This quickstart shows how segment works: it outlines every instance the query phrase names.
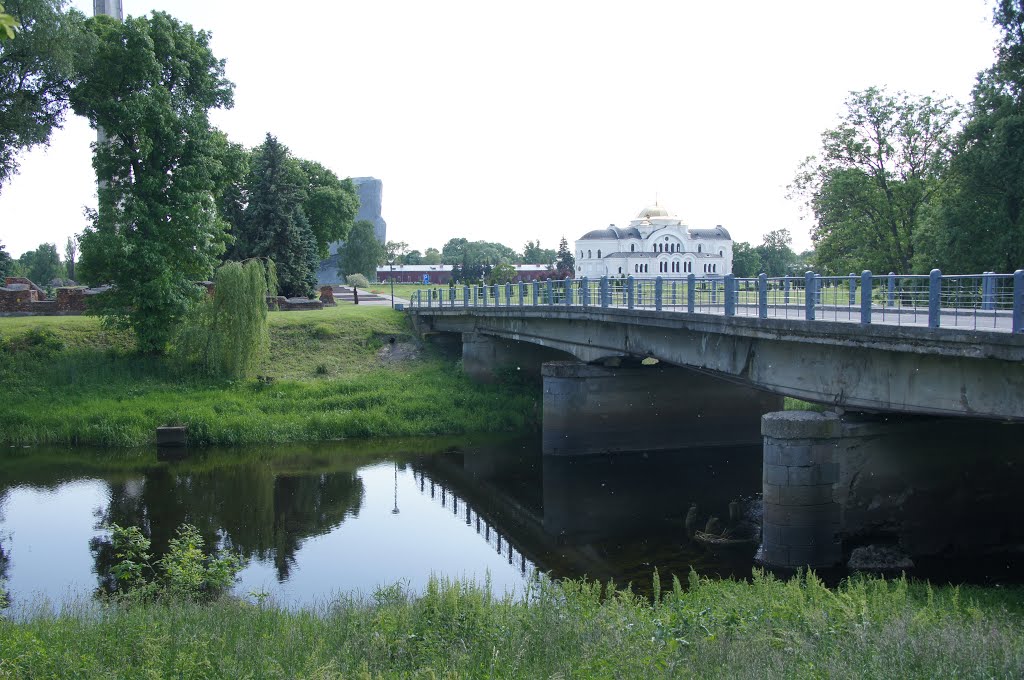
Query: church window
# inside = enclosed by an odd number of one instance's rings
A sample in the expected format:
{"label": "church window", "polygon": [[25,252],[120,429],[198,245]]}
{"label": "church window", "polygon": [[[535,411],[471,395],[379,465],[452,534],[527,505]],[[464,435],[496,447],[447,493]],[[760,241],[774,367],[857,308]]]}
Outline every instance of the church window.
{"label": "church window", "polygon": [[635,252],[635,244],[631,244],[631,252]]}
{"label": "church window", "polygon": [[622,267],[619,267],[618,269],[618,273],[621,274],[622,274]]}
{"label": "church window", "polygon": [[722,256],[724,256],[724,249],[720,249],[719,255]]}
{"label": "church window", "polygon": [[592,257],[592,252],[593,251],[589,250],[587,252],[587,257],[588,259]]}
{"label": "church window", "polygon": [[602,257],[600,248],[599,250],[598,248],[597,253],[597,258],[599,259]]}
{"label": "church window", "polygon": [[698,244],[698,248],[697,252],[700,253],[702,252],[702,244]]}

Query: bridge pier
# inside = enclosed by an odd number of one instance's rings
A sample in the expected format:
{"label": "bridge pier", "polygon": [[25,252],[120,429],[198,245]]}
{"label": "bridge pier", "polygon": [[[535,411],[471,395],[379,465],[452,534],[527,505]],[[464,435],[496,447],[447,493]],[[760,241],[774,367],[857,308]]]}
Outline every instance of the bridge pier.
{"label": "bridge pier", "polygon": [[1024,479],[1024,459],[1019,456],[1024,426],[961,419],[902,416],[866,416],[796,411],[771,413],[762,417],[764,510],[761,561],[772,567],[828,567],[841,565],[853,548],[869,545],[895,546],[912,558],[984,554],[1024,548],[1024,528],[1009,518],[1020,515],[1020,489]]}
{"label": "bridge pier", "polygon": [[547,455],[569,455],[666,450],[700,446],[730,446],[761,442],[760,418],[763,413],[782,408],[783,398],[686,369],[669,365],[608,367],[569,361],[555,361],[543,363],[543,453]]}

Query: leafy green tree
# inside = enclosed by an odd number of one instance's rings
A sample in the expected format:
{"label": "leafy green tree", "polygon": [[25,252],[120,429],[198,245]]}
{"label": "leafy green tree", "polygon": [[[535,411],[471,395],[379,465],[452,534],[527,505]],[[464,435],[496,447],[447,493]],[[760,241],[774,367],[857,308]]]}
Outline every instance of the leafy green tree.
{"label": "leafy green tree", "polygon": [[228,239],[216,206],[221,189],[232,180],[223,161],[229,148],[225,137],[209,126],[208,109],[232,106],[233,85],[224,78],[224,62],[215,58],[209,47],[209,35],[158,11],[147,17],[130,18],[122,23],[104,15],[89,19],[90,48],[78,54],[76,81],[69,100],[74,111],[105,131],[106,141],[97,145],[93,163],[99,179],[99,209],[83,233],[78,274],[91,283],[114,283],[114,288],[93,300],[92,310],[102,315],[108,324],[133,329],[139,350],[164,351],[176,325],[204,293],[194,282],[210,278]]}
{"label": "leafy green tree", "polygon": [[936,267],[948,272],[1013,271],[1024,266],[1024,4],[1019,0],[999,0],[995,3],[994,24],[1004,32],[996,50],[996,64],[978,75],[967,120],[958,142],[959,152],[951,163],[951,179],[919,239],[919,251],[915,255],[916,269],[925,271]]}
{"label": "leafy green tree", "polygon": [[733,245],[733,273],[739,277],[755,277],[761,273],[761,258],[755,249],[747,242],[735,242]]}
{"label": "leafy green tree", "polygon": [[269,353],[269,340],[267,294],[276,294],[277,283],[274,263],[268,260],[253,259],[243,262],[228,261],[218,268],[214,280],[214,294],[199,302],[181,326],[174,348],[183,361],[210,375],[235,379],[251,377]]}
{"label": "leafy green tree", "polygon": [[65,246],[65,261],[66,274],[68,278],[74,280],[75,278],[75,266],[78,250],[78,246],[75,237],[69,236],[67,239]]}
{"label": "leafy green tree", "polygon": [[760,266],[758,274],[765,273],[769,276],[774,277],[784,276],[791,273],[797,260],[797,256],[790,246],[792,239],[790,232],[785,228],[771,231],[764,235],[761,245],[754,249],[758,257]]}
{"label": "leafy green tree", "polygon": [[527,241],[523,250],[522,262],[526,264],[549,265],[553,264],[557,258],[557,254],[555,250],[542,248],[539,240],[535,241]]}
{"label": "leafy green tree", "polygon": [[423,255],[419,250],[410,250],[402,256],[401,263],[399,264],[412,265],[417,265],[422,263]]}
{"label": "leafy green tree", "polygon": [[441,264],[442,260],[441,252],[434,248],[427,248],[421,259],[420,264],[429,265],[436,265]]}
{"label": "leafy green tree", "polygon": [[323,259],[329,256],[329,243],[346,240],[359,209],[359,200],[357,191],[351,179],[340,180],[335,173],[317,162],[303,159],[296,159],[305,179],[303,187],[304,191],[303,208],[316,241],[318,258]]}
{"label": "leafy green tree", "polygon": [[4,7],[0,3],[0,42],[7,40],[13,40],[16,33],[16,29],[20,29],[20,25],[14,17],[4,12]]}
{"label": "leafy green tree", "polygon": [[508,263],[498,263],[490,272],[487,277],[488,284],[502,284],[514,281],[517,275],[517,271],[513,265]]}
{"label": "leafy green tree", "polygon": [[823,132],[821,157],[810,157],[802,164],[791,188],[792,195],[804,200],[817,220],[811,232],[819,267],[827,273],[841,273],[866,269],[910,273],[914,259],[915,236],[922,224],[925,211],[938,192],[953,148],[952,126],[960,112],[947,98],[913,97],[905,93],[890,94],[876,87],[852,93],[846,102],[846,113],[837,127]]}
{"label": "leafy green tree", "polygon": [[65,272],[55,245],[50,243],[43,243],[34,250],[23,253],[19,260],[26,277],[38,285],[45,286],[52,280],[63,276]]}
{"label": "leafy green tree", "polygon": [[339,251],[341,268],[339,273],[352,274],[363,274],[370,281],[376,280],[376,267],[382,263],[386,255],[385,247],[376,239],[373,222],[365,220],[359,220],[354,225],[344,245]]}
{"label": "leafy green tree", "polygon": [[556,276],[561,279],[574,277],[575,271],[575,259],[564,235],[560,241],[555,264]]}
{"label": "leafy green tree", "polygon": [[441,252],[441,262],[452,264],[464,260],[469,263],[482,264],[486,263],[493,264],[504,262],[512,263],[518,259],[518,254],[510,248],[502,244],[483,241],[471,242],[464,238],[453,238],[446,243]]}
{"label": "leafy green tree", "polygon": [[319,261],[317,241],[303,208],[307,178],[299,164],[276,138],[267,133],[264,144],[254,149],[249,164],[250,170],[245,182],[244,207],[236,213],[235,242],[231,250],[231,256],[236,259],[269,258],[276,264],[278,285],[285,297],[307,296],[313,293]]}
{"label": "leafy green tree", "polygon": [[0,241],[0,284],[6,276],[12,276],[11,272],[13,268],[13,261],[4,244]]}
{"label": "leafy green tree", "polygon": [[11,14],[0,13],[0,73],[0,187],[18,170],[17,155],[23,150],[48,143],[53,129],[59,127],[64,119],[72,77],[74,55],[83,48],[85,35],[82,29],[84,17],[74,9],[66,10],[67,0],[7,0],[6,7]]}

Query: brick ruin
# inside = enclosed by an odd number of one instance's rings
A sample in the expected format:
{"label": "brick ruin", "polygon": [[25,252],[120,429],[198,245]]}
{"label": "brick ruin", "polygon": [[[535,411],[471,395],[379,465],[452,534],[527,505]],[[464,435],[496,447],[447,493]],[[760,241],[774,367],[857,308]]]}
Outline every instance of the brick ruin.
{"label": "brick ruin", "polygon": [[[26,278],[14,277],[6,277],[0,289],[0,316],[19,315],[80,315],[86,312],[87,298],[108,290],[109,286],[97,288],[75,287],[61,287],[56,289],[54,299],[48,298],[44,290]],[[321,309],[325,306],[335,306],[333,291],[328,285],[320,289],[321,299],[291,298],[280,296],[267,296],[268,309],[275,311],[292,311]],[[198,284],[205,287],[209,295],[214,295],[215,285],[207,280]]]}

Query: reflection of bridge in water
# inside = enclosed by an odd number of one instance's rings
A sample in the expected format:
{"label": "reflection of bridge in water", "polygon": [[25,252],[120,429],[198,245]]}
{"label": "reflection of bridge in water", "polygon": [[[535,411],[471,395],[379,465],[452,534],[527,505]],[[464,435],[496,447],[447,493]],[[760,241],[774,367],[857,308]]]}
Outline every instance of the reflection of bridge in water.
{"label": "reflection of bridge in water", "polygon": [[641,590],[648,589],[655,566],[666,579],[670,573],[684,579],[691,566],[704,574],[749,575],[755,547],[722,554],[687,539],[683,520],[691,502],[699,504],[701,528],[710,515],[727,518],[729,501],[740,496],[752,497],[759,489],[760,455],[756,448],[687,451],[684,457],[669,453],[605,456],[571,460],[540,456],[537,442],[523,448],[476,448],[419,458],[411,464],[417,489],[450,512],[453,519],[467,526],[526,577],[535,569],[557,578],[586,576],[602,581],[631,582]]}
{"label": "reflection of bridge in water", "polygon": [[430,498],[438,502],[442,508],[450,509],[455,517],[464,518],[465,525],[473,530],[500,555],[507,556],[509,565],[518,566],[520,574],[526,575],[535,569],[535,562],[527,558],[522,549],[514,545],[511,538],[503,534],[501,530],[492,525],[492,519],[473,508],[468,500],[460,498],[456,492],[450,489],[442,482],[432,479],[428,479],[422,470],[413,470],[413,476],[417,481],[420,492],[424,494],[429,493]]}

